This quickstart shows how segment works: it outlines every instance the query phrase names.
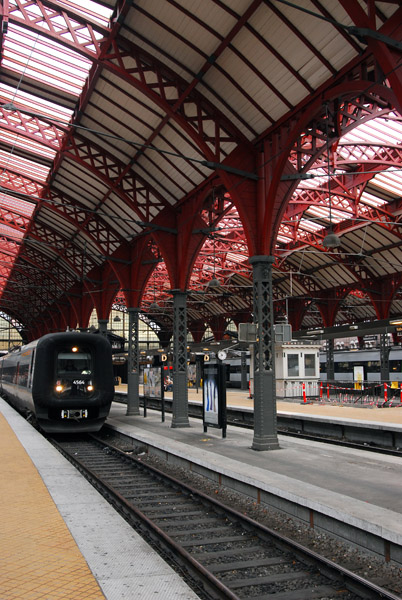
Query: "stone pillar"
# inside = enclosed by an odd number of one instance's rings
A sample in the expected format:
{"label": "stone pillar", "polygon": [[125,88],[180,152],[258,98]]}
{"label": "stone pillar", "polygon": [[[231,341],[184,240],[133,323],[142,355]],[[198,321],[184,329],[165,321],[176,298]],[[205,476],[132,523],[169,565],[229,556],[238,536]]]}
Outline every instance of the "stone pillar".
{"label": "stone pillar", "polygon": [[127,309],[129,316],[128,357],[128,371],[127,404],[126,416],[138,415],[140,414],[139,407],[139,328],[139,317],[140,309],[132,307]]}
{"label": "stone pillar", "polygon": [[179,290],[172,290],[173,298],[173,316],[174,320],[173,325],[174,330],[173,335],[173,390],[172,421],[171,427],[175,428],[182,427],[189,427],[188,410],[187,360],[187,325],[186,302],[186,293]]}
{"label": "stone pillar", "polygon": [[333,382],[335,377],[334,372],[334,339],[332,338],[327,340],[326,356],[327,378],[327,382]]}
{"label": "stone pillar", "polygon": [[249,260],[253,267],[253,292],[254,320],[256,327],[256,335],[254,369],[254,434],[252,449],[260,451],[271,450],[279,448],[277,433],[275,362],[275,352],[274,321],[272,291],[272,265],[275,259],[270,256],[253,256]]}

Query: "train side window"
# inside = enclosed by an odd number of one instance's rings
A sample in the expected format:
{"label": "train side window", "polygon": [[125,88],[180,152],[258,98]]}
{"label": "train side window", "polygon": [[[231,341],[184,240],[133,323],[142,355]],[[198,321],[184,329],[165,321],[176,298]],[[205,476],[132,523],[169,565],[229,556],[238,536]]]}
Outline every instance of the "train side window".
{"label": "train side window", "polygon": [[19,368],[17,382],[18,385],[23,387],[27,387],[28,379],[29,366],[29,362],[25,362],[22,360],[19,365]]}
{"label": "train side window", "polygon": [[16,384],[18,383],[19,375],[19,371],[20,363],[18,362],[15,370],[13,374],[14,375],[12,383]]}
{"label": "train side window", "polygon": [[32,386],[33,376],[34,366],[35,348],[34,348],[32,352],[31,358],[29,371],[28,386],[30,389]]}
{"label": "train side window", "polygon": [[402,371],[402,364],[401,360],[395,360],[395,359],[389,361],[390,368],[390,372],[399,373]]}
{"label": "train side window", "polygon": [[288,376],[299,376],[299,355],[297,354],[288,354],[287,358],[288,372]]}

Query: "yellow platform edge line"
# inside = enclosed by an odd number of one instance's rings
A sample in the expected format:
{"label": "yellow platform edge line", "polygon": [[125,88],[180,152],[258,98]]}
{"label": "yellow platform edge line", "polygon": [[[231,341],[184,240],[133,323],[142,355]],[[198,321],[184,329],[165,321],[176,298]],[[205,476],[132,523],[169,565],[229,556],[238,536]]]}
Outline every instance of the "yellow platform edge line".
{"label": "yellow platform edge line", "polygon": [[105,600],[105,597],[55,504],[36,468],[4,416],[0,412],[0,598],[10,600],[44,600]]}

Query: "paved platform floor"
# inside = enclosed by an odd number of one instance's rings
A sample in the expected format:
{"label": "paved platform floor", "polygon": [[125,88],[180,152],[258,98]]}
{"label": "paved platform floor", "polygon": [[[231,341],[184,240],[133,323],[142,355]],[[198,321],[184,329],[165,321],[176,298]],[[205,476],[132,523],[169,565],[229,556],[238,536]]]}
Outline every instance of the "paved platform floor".
{"label": "paved platform floor", "polygon": [[124,520],[52,445],[0,398],[0,600],[152,600],[196,600],[198,596],[183,581]]}
{"label": "paved platform floor", "polygon": [[[351,406],[339,403],[327,403],[324,398],[324,403],[312,403],[277,401],[277,409],[278,413],[285,413],[294,412],[306,415],[313,415],[325,417],[336,417],[354,420],[383,422],[402,425],[402,406],[393,406],[390,408],[382,408],[374,406],[365,405]],[[227,389],[227,405],[247,408],[252,410],[254,407],[254,400],[250,399],[248,391],[244,391],[235,389]],[[189,388],[188,393],[188,398],[190,402],[202,403],[202,389]],[[122,384],[114,389],[118,392],[127,393],[127,384]],[[172,397],[172,392],[166,392],[165,397],[171,399]],[[140,395],[144,394],[142,384],[140,387]]]}
{"label": "paved platform floor", "polygon": [[[130,600],[155,598],[193,600],[198,598],[81,476],[46,440],[0,399],[0,459],[1,495],[0,598],[7,600]],[[222,438],[220,430],[209,428],[205,434],[201,422],[191,418],[189,428],[172,428],[170,414],[162,424],[160,412],[148,411],[148,416],[125,416],[125,405],[113,403],[108,423],[145,444],[154,445],[158,452],[167,452],[202,468],[213,469],[219,482],[231,477],[240,485],[253,486],[262,493],[288,504],[293,502],[306,509],[352,526],[363,533],[402,547],[402,459],[279,436],[280,450],[257,452],[251,449],[253,431],[229,426],[226,438]],[[398,424],[402,414],[402,409],[357,409],[346,407],[280,403],[278,410],[338,418]],[[230,401],[244,404],[248,396],[244,394]],[[200,392],[194,401],[202,401]]]}
{"label": "paved platform floor", "polygon": [[[107,422],[117,430],[132,436],[147,445],[154,446],[161,452],[171,453],[196,465],[250,486],[266,494],[277,497],[285,504],[295,502],[305,508],[355,527],[364,532],[368,531],[391,543],[402,545],[402,458],[370,453],[279,435],[280,450],[260,452],[251,450],[253,431],[241,428],[228,426],[227,437],[223,438],[220,430],[211,428],[205,434],[200,420],[190,419],[190,427],[171,428],[171,414],[166,414],[166,421],[162,424],[160,413],[148,410],[148,417],[138,416],[126,416],[126,406],[114,402]],[[296,412],[301,412],[299,406],[291,405]],[[373,421],[373,410],[368,410],[368,415]],[[345,408],[337,414],[344,415],[349,409]],[[391,415],[392,409],[388,409],[387,414]],[[355,409],[361,414],[363,409]]]}

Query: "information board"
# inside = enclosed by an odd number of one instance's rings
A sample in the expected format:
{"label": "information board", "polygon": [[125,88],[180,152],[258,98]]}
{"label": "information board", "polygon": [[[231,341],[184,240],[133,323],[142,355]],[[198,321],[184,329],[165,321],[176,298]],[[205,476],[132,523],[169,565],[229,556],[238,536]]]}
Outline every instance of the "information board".
{"label": "information board", "polygon": [[144,395],[153,398],[162,398],[162,376],[161,367],[152,367],[144,369]]}
{"label": "information board", "polygon": [[217,363],[205,363],[203,370],[203,414],[204,432],[208,426],[224,429],[223,438],[226,434],[226,393],[225,370],[224,365]]}

